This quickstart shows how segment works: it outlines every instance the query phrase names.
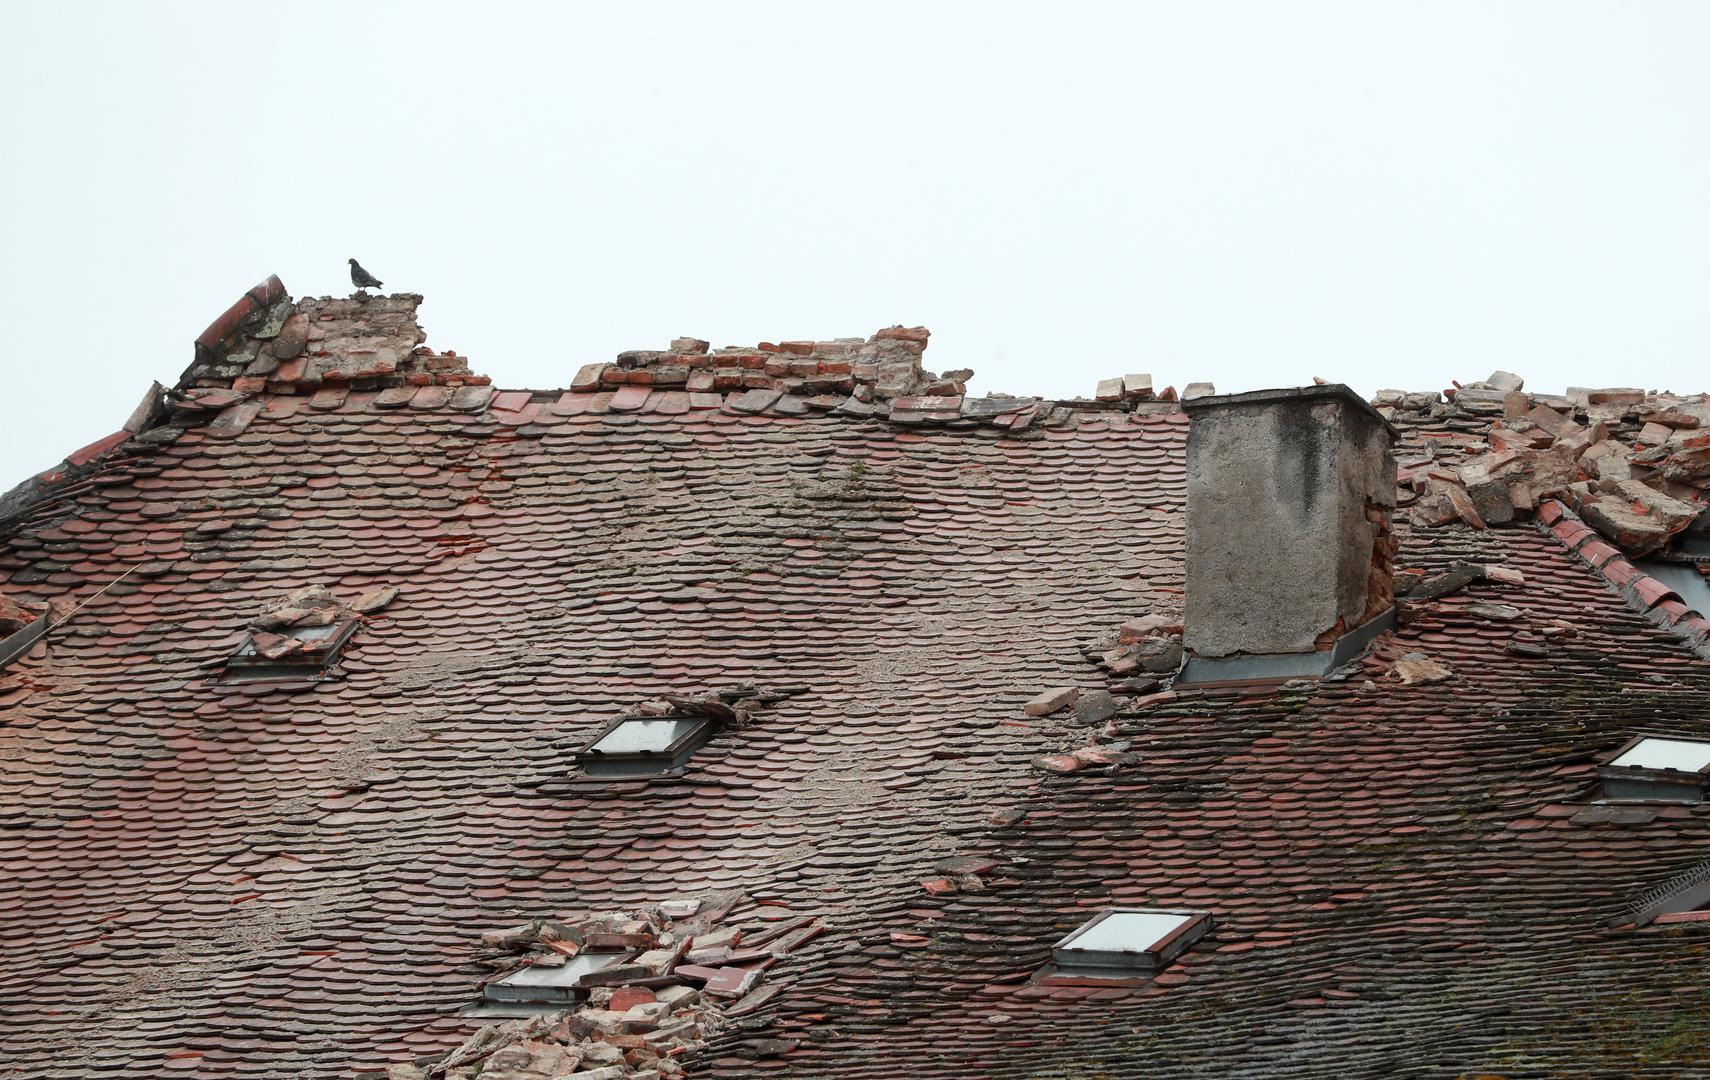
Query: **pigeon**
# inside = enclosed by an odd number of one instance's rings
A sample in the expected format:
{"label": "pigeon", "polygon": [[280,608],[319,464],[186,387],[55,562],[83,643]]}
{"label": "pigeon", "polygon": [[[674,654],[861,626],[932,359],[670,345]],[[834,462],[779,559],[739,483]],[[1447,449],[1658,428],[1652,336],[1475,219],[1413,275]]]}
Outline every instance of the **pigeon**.
{"label": "pigeon", "polygon": [[376,288],[384,286],[382,282],[364,269],[355,259],[351,257],[348,261],[350,267],[351,279],[354,285],[360,288],[372,287]]}

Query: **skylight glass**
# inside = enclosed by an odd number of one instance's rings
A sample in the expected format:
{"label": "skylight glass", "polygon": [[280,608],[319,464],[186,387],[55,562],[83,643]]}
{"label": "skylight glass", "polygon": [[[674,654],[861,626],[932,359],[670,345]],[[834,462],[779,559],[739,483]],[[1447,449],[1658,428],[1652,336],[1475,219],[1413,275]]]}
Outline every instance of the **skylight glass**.
{"label": "skylight glass", "polygon": [[[224,680],[230,682],[291,680],[317,677],[334,662],[355,630],[357,620],[345,618],[324,625],[286,627],[271,631],[251,631],[235,651],[227,659]],[[258,645],[258,638],[268,644]]]}
{"label": "skylight glass", "polygon": [[509,1002],[547,1002],[568,1001],[584,976],[607,967],[627,958],[628,952],[610,953],[581,953],[557,967],[535,966],[525,967],[486,984],[482,993],[490,1000]]}
{"label": "skylight glass", "polygon": [[1211,925],[1211,916],[1204,911],[1126,908],[1106,910],[1056,943],[1051,950],[1057,974],[1122,980],[1154,975],[1207,932]]}
{"label": "skylight glass", "polygon": [[[283,628],[274,632],[279,636],[294,639],[310,645],[332,639],[346,628],[341,622],[326,625],[311,627],[293,627]],[[256,656],[256,649],[253,637],[249,637],[241,644],[235,656]]]}
{"label": "skylight glass", "polygon": [[1064,947],[1101,951],[1123,951],[1140,952],[1154,947],[1162,938],[1191,920],[1193,916],[1185,913],[1141,911],[1117,911],[1082,929],[1063,943]]}
{"label": "skylight glass", "polygon": [[720,726],[718,720],[700,715],[671,715],[660,717],[624,717],[614,720],[595,737],[593,742],[578,753],[577,762],[589,777],[635,777],[667,773],[684,767],[695,753],[717,734]]}
{"label": "skylight glass", "polygon": [[683,737],[707,722],[703,717],[674,717],[657,719],[629,719],[620,723],[593,744],[589,750],[606,754],[647,753],[663,753]]}
{"label": "skylight glass", "polygon": [[1610,763],[1615,767],[1658,769],[1671,769],[1686,772],[1698,772],[1710,765],[1710,742],[1705,742],[1663,738],[1645,738]]}

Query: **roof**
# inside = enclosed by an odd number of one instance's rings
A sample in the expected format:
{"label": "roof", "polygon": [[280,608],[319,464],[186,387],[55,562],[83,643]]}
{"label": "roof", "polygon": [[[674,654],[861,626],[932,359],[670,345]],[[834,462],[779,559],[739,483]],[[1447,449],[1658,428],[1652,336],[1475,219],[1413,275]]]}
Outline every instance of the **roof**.
{"label": "roof", "polygon": [[[459,357],[420,345],[415,298],[299,302],[260,286],[236,317],[204,334],[193,370],[128,432],[1,502],[0,591],[20,603],[81,609],[0,674],[0,864],[14,887],[0,892],[0,1069],[22,1075],[342,1076],[445,1055],[480,1028],[465,1012],[493,967],[489,933],[522,923],[736,890],[728,919],[754,929],[813,919],[825,930],[764,968],[773,996],[700,1042],[686,1060],[694,1076],[938,1076],[1369,1075],[1386,1071],[1665,1076],[1710,1062],[1704,922],[1622,923],[1630,905],[1710,853],[1710,811],[1695,805],[1595,806],[1593,760],[1644,730],[1710,738],[1710,670],[1687,608],[1554,500],[1497,528],[1398,522],[1400,576],[1461,583],[1416,593],[1364,660],[1321,683],[1173,690],[1110,654],[1125,621],[1181,616],[1186,417],[1168,394],[1122,379],[1091,403],[972,397],[919,367],[925,331],[717,352],[690,340],[581,373],[569,391],[495,391]],[[581,778],[571,757],[610,721],[659,701],[747,687],[779,691],[700,750],[680,775],[616,781]],[[1109,905],[1208,910],[1216,924],[1155,979],[1127,987],[1034,979],[1055,941]],[[362,616],[330,679],[291,686],[220,682],[221,663],[280,598],[316,585]],[[1433,397],[1428,409],[1386,404],[1403,463],[1434,446],[1432,470],[1471,462],[1490,419]],[[1115,709],[1028,710],[1044,690],[1114,691]]]}

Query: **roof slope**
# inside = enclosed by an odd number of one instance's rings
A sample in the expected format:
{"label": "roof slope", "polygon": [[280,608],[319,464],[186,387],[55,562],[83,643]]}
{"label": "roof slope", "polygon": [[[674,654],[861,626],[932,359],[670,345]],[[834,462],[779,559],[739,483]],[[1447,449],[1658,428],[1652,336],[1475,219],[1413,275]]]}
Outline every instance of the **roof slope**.
{"label": "roof slope", "polygon": [[[917,426],[815,409],[741,411],[733,387],[710,408],[674,390],[498,393],[424,351],[387,362],[429,380],[392,386],[370,366],[307,387],[264,372],[206,424],[175,418],[155,440],[117,443],[30,500],[0,548],[0,588],[22,600],[89,605],[0,678],[0,863],[15,887],[0,892],[0,1074],[338,1076],[447,1051],[474,1028],[460,1015],[485,973],[479,934],[520,920],[740,887],[748,919],[819,915],[831,930],[767,973],[784,993],[703,1050],[696,1074],[823,1076],[930,1076],[1360,1075],[1389,1071],[1672,1075],[1710,1060],[1699,974],[1710,938],[1703,924],[1607,929],[1632,897],[1703,857],[1710,830],[1702,808],[1584,815],[1592,758],[1642,727],[1710,735],[1710,666],[1633,609],[1552,535],[1535,529],[1400,531],[1400,566],[1435,570],[1461,558],[1521,569],[1525,585],[1487,583],[1417,606],[1366,662],[1370,680],[1134,697],[1111,725],[1117,764],[1050,776],[1032,763],[1097,736],[1065,715],[1029,718],[1021,706],[1045,686],[1108,684],[1086,652],[1137,613],[1180,613],[1185,417],[1167,404],[1091,412],[1041,406],[1026,426],[944,416]],[[607,721],[650,699],[748,683],[802,689],[701,750],[680,777],[597,783],[577,777],[568,757]],[[379,585],[401,594],[358,629],[333,680],[297,689],[227,686],[211,678],[260,607],[307,584],[349,600]],[[1149,987],[1119,990],[1029,983],[1054,939],[1109,903],[1191,905],[1215,912],[1216,928]],[[1449,666],[1453,681],[1402,686],[1390,668],[1413,651]],[[953,855],[983,870],[943,896],[921,889]],[[1549,642],[1540,658],[1504,650],[1520,627]],[[1442,428],[1414,416],[1409,438]]]}

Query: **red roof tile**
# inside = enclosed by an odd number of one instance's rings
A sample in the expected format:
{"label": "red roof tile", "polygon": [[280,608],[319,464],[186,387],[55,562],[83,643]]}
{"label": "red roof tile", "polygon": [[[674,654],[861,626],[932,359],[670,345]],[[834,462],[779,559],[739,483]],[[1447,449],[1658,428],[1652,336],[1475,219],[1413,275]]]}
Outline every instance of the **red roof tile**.
{"label": "red roof tile", "polygon": [[[1119,694],[1119,712],[1094,729],[1030,703],[1051,689],[1118,686],[1088,655],[1140,615],[1181,615],[1185,418],[1168,403],[1127,399],[1109,411],[1022,399],[991,413],[918,367],[925,332],[898,328],[843,348],[850,372],[821,371],[810,352],[625,354],[561,395],[492,390],[418,344],[413,304],[361,310],[315,301],[304,357],[343,365],[357,340],[379,355],[338,388],[272,380],[242,424],[187,420],[100,453],[1,521],[0,590],[21,601],[89,604],[35,655],[0,671],[0,866],[9,1066],[36,1075],[348,1075],[451,1050],[472,1030],[481,932],[529,920],[740,887],[743,925],[789,925],[764,972],[763,996],[696,1058],[697,1075],[942,1076],[1469,1073],[1691,1071],[1709,943],[1686,924],[1643,935],[1604,928],[1636,894],[1703,857],[1710,811],[1585,817],[1591,759],[1642,729],[1710,737],[1710,667],[1675,635],[1703,635],[1703,614],[1665,608],[1673,633],[1641,613],[1673,595],[1548,499],[1533,526],[1398,528],[1398,565],[1434,574],[1464,562],[1522,570],[1408,609],[1352,677],[1320,683]],[[658,697],[746,683],[803,688],[717,735],[677,776],[591,782],[569,760],[608,721]],[[351,640],[330,680],[294,688],[218,684],[210,678],[264,602],[310,583],[348,604],[389,585],[399,591]],[[1053,941],[1108,905],[1204,908],[1216,927],[1156,980],[1134,986],[1035,983]],[[739,383],[723,394],[606,381],[606,374],[731,362]],[[1430,442],[1451,463],[1468,418],[1399,413],[1403,457]],[[1389,671],[1417,652],[1451,676],[1406,686]],[[937,398],[918,414],[942,418],[903,428],[881,413],[907,395]],[[712,965],[707,978],[741,995],[751,968]],[[1504,649],[1520,633],[1545,644],[1543,656]],[[816,370],[768,376],[746,357]]]}

